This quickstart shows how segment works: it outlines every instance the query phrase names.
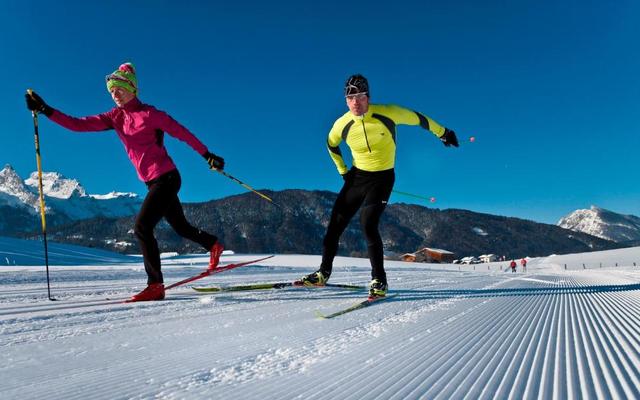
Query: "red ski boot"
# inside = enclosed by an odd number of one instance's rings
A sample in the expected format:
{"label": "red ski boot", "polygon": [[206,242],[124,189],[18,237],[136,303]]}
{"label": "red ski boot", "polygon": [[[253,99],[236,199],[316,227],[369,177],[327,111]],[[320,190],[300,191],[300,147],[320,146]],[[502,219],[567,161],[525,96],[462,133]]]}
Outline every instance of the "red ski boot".
{"label": "red ski boot", "polygon": [[223,245],[218,240],[212,247],[210,251],[210,260],[208,268],[208,270],[212,270],[216,268],[219,263],[219,259],[224,249]]}
{"label": "red ski boot", "polygon": [[165,297],[165,291],[163,283],[156,283],[154,284],[150,284],[143,290],[139,293],[132,296],[128,302],[149,301],[163,300]]}

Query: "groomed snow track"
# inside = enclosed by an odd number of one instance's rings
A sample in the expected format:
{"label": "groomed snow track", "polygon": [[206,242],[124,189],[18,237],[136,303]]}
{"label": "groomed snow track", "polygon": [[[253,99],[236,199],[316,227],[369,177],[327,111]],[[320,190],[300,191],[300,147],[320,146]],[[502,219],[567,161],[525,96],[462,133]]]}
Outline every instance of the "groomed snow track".
{"label": "groomed snow track", "polygon": [[[553,399],[640,398],[640,274],[634,267],[578,271],[550,271],[533,266],[527,274],[493,271],[464,272],[391,262],[388,271],[396,298],[331,320],[316,320],[313,311],[332,312],[364,297],[362,293],[337,289],[292,289],[200,295],[187,288],[176,291],[164,303],[124,304],[98,300],[106,295],[124,297],[138,281],[125,274],[125,280],[87,280],[87,270],[77,272],[82,281],[66,280],[69,296],[56,303],[41,299],[43,289],[21,279],[7,284],[0,296],[0,346],[3,356],[0,366],[0,396],[4,399],[45,398],[49,399],[178,398],[215,399],[490,399]],[[215,284],[279,281],[297,277],[309,269],[291,267],[283,255],[264,266],[220,275]],[[369,272],[365,262],[350,260],[354,264],[336,269],[335,283],[366,283]],[[11,273],[0,276],[12,280]]]}

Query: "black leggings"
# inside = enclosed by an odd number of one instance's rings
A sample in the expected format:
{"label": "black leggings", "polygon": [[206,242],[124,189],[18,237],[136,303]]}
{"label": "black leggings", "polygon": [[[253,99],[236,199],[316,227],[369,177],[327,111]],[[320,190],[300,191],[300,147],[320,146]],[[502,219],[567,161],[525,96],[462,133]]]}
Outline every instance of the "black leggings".
{"label": "black leggings", "polygon": [[189,224],[184,215],[182,207],[178,197],[178,192],[181,185],[181,177],[176,169],[146,183],[148,191],[135,222],[134,232],[139,242],[143,257],[145,269],[148,276],[148,284],[157,283],[163,283],[163,278],[161,270],[160,255],[157,242],[154,235],[154,228],[160,221],[164,217],[177,234],[199,244],[208,251],[217,242],[217,237],[196,228]]}
{"label": "black leggings", "polygon": [[384,268],[383,244],[378,229],[380,218],[386,206],[394,185],[395,175],[393,169],[377,172],[371,172],[363,171],[353,167],[346,176],[345,183],[337,198],[332,211],[331,217],[323,243],[323,249],[321,269],[325,274],[331,274],[333,261],[337,253],[340,237],[357,211],[362,207],[360,218],[361,227],[367,241],[369,258],[372,268],[372,279],[378,279],[386,283],[386,274]]}

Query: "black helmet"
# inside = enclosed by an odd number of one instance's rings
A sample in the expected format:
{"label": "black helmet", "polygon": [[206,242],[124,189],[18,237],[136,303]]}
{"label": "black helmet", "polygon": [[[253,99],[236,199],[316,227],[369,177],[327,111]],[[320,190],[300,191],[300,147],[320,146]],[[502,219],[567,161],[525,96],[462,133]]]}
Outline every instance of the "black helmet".
{"label": "black helmet", "polygon": [[363,93],[369,96],[369,87],[367,79],[361,74],[357,74],[349,77],[346,82],[344,90],[345,92],[345,97],[348,96]]}

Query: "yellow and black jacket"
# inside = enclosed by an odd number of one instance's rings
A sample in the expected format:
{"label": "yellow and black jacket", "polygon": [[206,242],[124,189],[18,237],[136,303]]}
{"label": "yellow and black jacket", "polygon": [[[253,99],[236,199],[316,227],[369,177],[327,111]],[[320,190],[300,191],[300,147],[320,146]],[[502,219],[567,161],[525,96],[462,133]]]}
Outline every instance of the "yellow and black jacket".
{"label": "yellow and black jacket", "polygon": [[430,118],[420,113],[395,105],[384,105],[370,104],[367,113],[362,116],[355,116],[350,111],[346,113],[335,122],[328,136],[327,145],[331,156],[340,174],[345,174],[348,170],[342,157],[339,144],[344,140],[351,150],[354,166],[358,169],[371,172],[382,171],[394,168],[396,145],[396,125],[418,125],[430,131],[439,138],[445,134],[446,129]]}

